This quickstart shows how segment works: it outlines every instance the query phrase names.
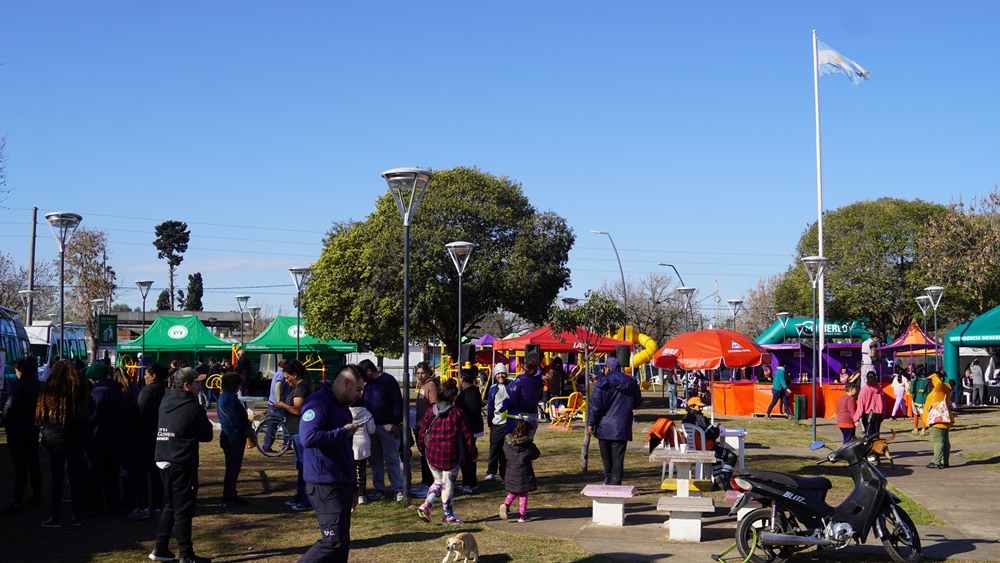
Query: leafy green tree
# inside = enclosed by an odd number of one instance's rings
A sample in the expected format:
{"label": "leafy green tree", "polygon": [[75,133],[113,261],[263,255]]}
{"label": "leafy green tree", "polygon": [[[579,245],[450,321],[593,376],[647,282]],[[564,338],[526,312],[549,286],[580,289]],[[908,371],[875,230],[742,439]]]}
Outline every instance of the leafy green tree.
{"label": "leafy green tree", "polygon": [[[134,310],[124,303],[115,303],[111,308],[111,313],[122,312],[129,312]],[[137,311],[141,310],[138,306],[135,310]]]}
{"label": "leafy green tree", "polygon": [[168,289],[164,289],[159,293],[157,300],[156,307],[158,311],[172,310],[171,301],[171,296]]}
{"label": "leafy green tree", "polygon": [[190,238],[190,232],[187,228],[187,224],[183,222],[170,220],[162,223],[155,227],[156,238],[153,243],[154,247],[158,250],[158,258],[167,260],[169,272],[169,290],[167,296],[170,305],[168,309],[173,310],[175,306],[174,296],[175,292],[174,283],[177,267],[183,262],[183,254],[187,251]]}
{"label": "leafy green tree", "polygon": [[[869,329],[886,336],[900,334],[920,312],[913,298],[924,293],[923,288],[930,284],[919,264],[925,252],[919,243],[927,235],[929,222],[948,213],[947,207],[918,200],[911,201],[888,198],[873,201],[858,202],[826,213],[824,221],[824,254],[829,260],[825,272],[826,314],[827,319],[864,320]],[[795,260],[775,290],[775,305],[778,311],[787,311],[800,316],[812,315],[812,287],[800,258]],[[797,247],[798,258],[818,254],[817,231],[815,222],[803,234]]]}
{"label": "leafy green tree", "polygon": [[[609,334],[619,330],[622,326],[623,312],[619,306],[618,300],[603,293],[587,291],[586,301],[576,306],[565,308],[553,307],[549,312],[551,330],[555,333],[569,332],[575,335],[577,342],[584,351],[585,381],[585,393],[587,404],[590,404],[591,396],[590,357],[593,350],[600,346]],[[591,436],[589,432],[584,433],[579,466],[582,473],[587,471]],[[578,327],[588,331],[582,334],[575,331]]]}
{"label": "leafy green tree", "polygon": [[202,299],[204,290],[202,275],[199,273],[195,273],[188,276],[189,283],[186,298],[184,302],[183,309],[187,311],[203,311]]}
{"label": "leafy green tree", "polygon": [[[536,324],[545,323],[550,304],[569,281],[568,253],[575,239],[565,220],[553,213],[537,211],[524,195],[520,184],[508,177],[498,177],[471,167],[437,171],[417,210],[410,229],[410,334],[413,341],[434,339],[445,342],[452,357],[456,355],[458,274],[445,249],[447,243],[461,239],[478,245],[466,268],[463,281],[463,336],[498,309],[507,311]],[[374,212],[363,222],[335,223],[324,241],[324,250],[313,268],[301,299],[308,332],[321,338],[335,337],[358,342],[380,354],[399,354],[403,351],[402,334],[403,229],[399,212],[389,192],[379,197]]]}

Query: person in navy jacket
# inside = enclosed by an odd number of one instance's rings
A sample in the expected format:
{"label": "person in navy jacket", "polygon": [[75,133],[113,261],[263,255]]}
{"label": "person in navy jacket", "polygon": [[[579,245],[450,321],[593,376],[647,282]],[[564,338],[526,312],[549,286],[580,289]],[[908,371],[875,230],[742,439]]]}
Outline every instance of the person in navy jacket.
{"label": "person in navy jacket", "polygon": [[639,387],[634,378],[629,377],[618,369],[619,363],[616,358],[609,358],[605,364],[607,372],[594,386],[592,393],[590,413],[588,417],[588,431],[598,438],[604,469],[604,485],[621,485],[626,444],[632,440],[632,431],[633,411],[641,405],[642,399]]}
{"label": "person in navy jacket", "polygon": [[361,396],[366,380],[357,366],[348,364],[341,369],[329,387],[325,386],[308,397],[303,404],[300,425],[301,442],[304,449],[303,477],[306,482],[306,493],[315,512],[322,535],[300,559],[300,563],[325,562],[347,562],[350,548],[350,525],[351,515],[357,502],[358,487],[356,477],[353,449],[353,436],[361,425],[355,424],[349,407]]}

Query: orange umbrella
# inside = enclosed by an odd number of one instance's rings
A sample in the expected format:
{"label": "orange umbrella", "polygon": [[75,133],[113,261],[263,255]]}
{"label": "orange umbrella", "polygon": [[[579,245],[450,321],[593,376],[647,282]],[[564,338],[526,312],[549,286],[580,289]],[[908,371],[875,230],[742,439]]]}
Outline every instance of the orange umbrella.
{"label": "orange umbrella", "polygon": [[709,329],[683,333],[670,340],[653,355],[653,365],[670,370],[679,367],[686,370],[717,369],[722,365],[732,368],[755,367],[771,360],[768,352],[746,335],[726,329]]}

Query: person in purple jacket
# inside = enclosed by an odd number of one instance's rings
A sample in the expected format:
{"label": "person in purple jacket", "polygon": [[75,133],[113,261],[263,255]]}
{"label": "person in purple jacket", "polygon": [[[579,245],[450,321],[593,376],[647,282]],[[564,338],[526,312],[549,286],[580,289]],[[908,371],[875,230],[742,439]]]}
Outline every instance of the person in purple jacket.
{"label": "person in purple jacket", "polygon": [[378,501],[386,496],[385,478],[388,473],[389,492],[394,494],[394,498],[397,502],[403,500],[403,468],[400,459],[401,428],[403,413],[403,406],[401,389],[395,377],[385,372],[381,372],[371,360],[365,359],[356,366],[361,370],[365,383],[364,403],[366,408],[372,413],[376,429],[372,437],[372,454],[370,458],[373,491],[367,495],[368,500]]}
{"label": "person in purple jacket", "polygon": [[598,438],[603,465],[605,485],[621,485],[623,477],[623,468],[626,445],[632,438],[633,411],[641,405],[642,399],[639,387],[634,378],[629,377],[619,370],[619,361],[615,358],[609,358],[605,363],[607,373],[597,381],[592,392],[590,412],[588,418],[588,432]]}
{"label": "person in purple jacket", "polygon": [[508,385],[509,398],[504,401],[500,410],[508,415],[505,427],[505,434],[510,434],[513,430],[517,420],[523,420],[530,426],[532,438],[537,429],[538,423],[538,404],[543,391],[543,383],[537,362],[530,358],[523,365],[523,372]]}
{"label": "person in purple jacket", "polygon": [[351,515],[357,503],[357,486],[353,447],[353,436],[361,425],[355,424],[349,407],[360,397],[366,382],[357,366],[348,364],[340,370],[330,386],[322,386],[320,390],[310,395],[303,404],[300,426],[301,441],[304,451],[304,476],[308,499],[315,512],[322,536],[315,542],[298,562],[302,563],[326,562],[347,563],[350,545],[350,527]]}

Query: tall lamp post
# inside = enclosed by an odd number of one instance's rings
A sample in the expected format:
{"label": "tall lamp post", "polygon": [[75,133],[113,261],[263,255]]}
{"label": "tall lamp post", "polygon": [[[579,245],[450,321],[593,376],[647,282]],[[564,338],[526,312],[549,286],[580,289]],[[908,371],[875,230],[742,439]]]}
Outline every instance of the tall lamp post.
{"label": "tall lamp post", "polygon": [[235,297],[238,304],[240,310],[241,316],[240,337],[240,349],[244,348],[245,342],[244,333],[245,335],[244,320],[244,313],[248,302],[251,296],[247,295],[239,295]]}
{"label": "tall lamp post", "polygon": [[689,315],[691,299],[696,290],[694,287],[685,286],[676,287],[676,292],[680,293],[684,298],[685,322],[685,330],[686,332],[690,330],[689,321]]}
{"label": "tall lamp post", "polygon": [[[789,312],[780,312],[776,314],[784,332],[787,328],[787,324],[789,319],[791,315]],[[784,341],[784,333],[782,336],[782,341]]]}
{"label": "tall lamp post", "polygon": [[303,286],[305,278],[310,272],[310,268],[306,267],[300,267],[298,268],[290,268],[289,271],[292,277],[297,293],[296,305],[297,313],[296,338],[296,360],[300,359],[300,339],[302,331],[301,324],[301,290]]}
{"label": "tall lamp post", "polygon": [[145,343],[145,334],[146,326],[145,322],[146,302],[147,297],[153,282],[149,280],[137,280],[135,283],[140,293],[142,300],[142,333],[141,358],[143,366],[147,365],[144,351]]}
{"label": "tall lamp post", "polygon": [[[99,327],[99,323],[98,319],[103,312],[105,304],[107,303],[105,299],[98,298],[91,300],[91,308],[93,312],[95,327]],[[98,336],[94,341],[94,355],[92,359],[95,363],[99,358],[99,352],[98,343],[100,339],[97,328],[95,328],[95,332]]]}
{"label": "tall lamp post", "polygon": [[251,306],[247,309],[251,316],[252,328],[251,330],[253,338],[257,336],[255,328],[255,323],[256,317],[259,313],[262,307],[258,306]]}
{"label": "tall lamp post", "polygon": [[625,278],[619,254],[618,252],[612,236],[608,231],[592,230],[591,233],[599,235],[606,235],[610,241],[618,263],[623,287],[623,310],[624,314],[623,335],[625,335],[627,324],[627,288],[625,282]]}
{"label": "tall lamp post", "polygon": [[47,221],[58,245],[60,257],[60,310],[59,314],[60,322],[60,357],[65,358],[66,351],[65,332],[65,291],[64,270],[65,262],[64,257],[66,248],[73,234],[82,220],[82,215],[68,212],[53,212],[45,215]]}
{"label": "tall lamp post", "polygon": [[817,380],[819,372],[818,366],[819,359],[816,347],[816,318],[817,284],[829,259],[821,256],[808,256],[801,259],[807,271],[812,286],[813,308],[812,312],[813,318],[812,335],[813,333],[813,372],[811,380],[812,386],[812,401],[811,405],[812,423],[812,439],[814,443],[817,439],[816,418],[817,384]]}
{"label": "tall lamp post", "polygon": [[733,318],[734,331],[738,332],[737,320],[738,314],[744,302],[743,300],[739,299],[729,299],[727,302],[731,310]]}
{"label": "tall lamp post", "polygon": [[940,345],[938,339],[938,324],[937,313],[939,303],[945,288],[941,286],[930,286],[924,289],[930,300],[934,313],[935,354],[935,369],[941,369],[941,360],[938,353],[939,347]]}
{"label": "tall lamp post", "polygon": [[[922,327],[924,335],[926,336],[927,326],[927,313],[931,306],[931,298],[926,295],[919,295],[915,299],[922,313],[923,320]],[[924,351],[924,364],[926,368],[926,348]],[[935,357],[937,356],[936,341],[935,337]]]}
{"label": "tall lamp post", "polygon": [[456,268],[459,276],[458,283],[458,346],[456,349],[456,365],[459,377],[461,374],[462,362],[462,288],[464,271],[473,251],[477,246],[476,244],[463,241],[457,241],[446,244],[446,249]]}
{"label": "tall lamp post", "polygon": [[33,296],[36,292],[33,290],[29,290],[19,290],[18,293],[20,297],[25,308],[25,320],[31,322],[28,318],[28,312],[29,304]]}
{"label": "tall lamp post", "polygon": [[[409,234],[411,220],[433,176],[430,171],[417,168],[397,168],[383,172],[382,176],[386,181],[402,218],[404,234],[403,257],[403,405],[409,405],[410,378],[409,365]],[[405,503],[410,501],[410,474],[409,470],[410,448],[403,448],[403,466],[408,469],[403,471],[403,494]],[[403,436],[409,436],[409,416],[403,416],[402,432]]]}

